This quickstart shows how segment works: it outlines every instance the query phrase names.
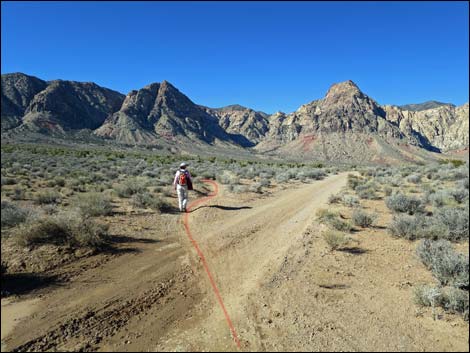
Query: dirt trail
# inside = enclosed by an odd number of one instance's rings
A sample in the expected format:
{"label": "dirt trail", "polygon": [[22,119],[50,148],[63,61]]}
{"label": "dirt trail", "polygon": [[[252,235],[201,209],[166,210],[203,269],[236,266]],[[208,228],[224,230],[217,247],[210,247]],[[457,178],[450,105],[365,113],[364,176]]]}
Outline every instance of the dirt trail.
{"label": "dirt trail", "polygon": [[[407,283],[423,282],[430,276],[415,259],[414,244],[380,235],[379,230],[363,236],[359,247],[348,252],[334,253],[328,252],[320,235],[319,226],[313,223],[315,211],[325,206],[329,195],[337,192],[346,184],[346,173],[309,184],[300,185],[260,197],[228,195],[222,188],[217,196],[193,208],[188,218],[191,231],[206,260],[241,344],[241,350],[343,350],[393,350],[468,351],[468,326],[460,321],[437,321],[415,315],[416,307],[412,302],[412,289]],[[211,350],[233,351],[237,348],[226,320],[200,259],[185,231],[181,215],[169,215],[166,221],[174,224],[178,232],[162,232],[157,219],[148,219],[146,236],[122,245],[123,252],[100,266],[89,268],[66,283],[43,295],[31,316],[21,322],[3,342],[9,349],[24,350],[172,351]]]}

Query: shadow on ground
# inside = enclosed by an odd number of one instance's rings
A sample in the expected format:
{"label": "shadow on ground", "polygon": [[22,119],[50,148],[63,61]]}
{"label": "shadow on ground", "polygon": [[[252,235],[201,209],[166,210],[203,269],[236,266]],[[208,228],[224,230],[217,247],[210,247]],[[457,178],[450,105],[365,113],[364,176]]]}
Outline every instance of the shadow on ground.
{"label": "shadow on ground", "polygon": [[355,255],[361,255],[369,252],[369,250],[358,247],[344,247],[340,249],[337,249],[342,252],[344,252]]}
{"label": "shadow on ground", "polygon": [[137,243],[148,244],[154,244],[159,242],[159,240],[153,239],[133,237],[126,236],[120,235],[112,235],[108,240],[107,244],[103,245],[100,249],[97,250],[97,253],[103,253],[115,255],[123,254],[128,253],[138,253],[142,251],[135,247],[128,247],[124,245],[129,244],[133,244]]}
{"label": "shadow on ground", "polygon": [[204,207],[211,208],[215,208],[227,211],[232,211],[246,209],[252,209],[252,207],[248,206],[233,207],[229,206],[215,205],[203,205],[189,211],[189,212],[193,212],[202,208],[206,208]]}
{"label": "shadow on ground", "polygon": [[3,297],[11,295],[23,295],[31,292],[37,290],[47,287],[52,286],[56,286],[60,285],[58,277],[54,275],[49,275],[34,273],[13,273],[11,274],[2,274],[1,279],[1,296]]}

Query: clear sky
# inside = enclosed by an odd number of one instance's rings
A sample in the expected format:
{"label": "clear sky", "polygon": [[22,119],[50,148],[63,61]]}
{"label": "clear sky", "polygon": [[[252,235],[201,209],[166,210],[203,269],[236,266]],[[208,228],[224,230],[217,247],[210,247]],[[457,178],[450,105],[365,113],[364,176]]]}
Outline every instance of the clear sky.
{"label": "clear sky", "polygon": [[196,103],[216,107],[235,103],[271,113],[277,111],[291,112],[303,104],[322,97],[332,83],[351,79],[367,94],[382,104],[402,104],[436,100],[460,105],[469,100],[469,4],[465,2],[165,2],[1,2],[1,73],[22,72],[47,80],[58,79],[90,81],[123,93],[167,79]]}

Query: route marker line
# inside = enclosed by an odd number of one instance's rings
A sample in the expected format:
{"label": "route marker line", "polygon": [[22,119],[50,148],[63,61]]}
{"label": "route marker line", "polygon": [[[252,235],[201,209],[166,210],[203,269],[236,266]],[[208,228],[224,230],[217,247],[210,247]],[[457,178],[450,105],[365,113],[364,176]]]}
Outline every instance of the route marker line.
{"label": "route marker line", "polygon": [[190,230],[189,223],[189,212],[193,207],[210,199],[214,197],[218,194],[218,184],[214,181],[206,179],[201,180],[207,184],[211,184],[214,188],[214,192],[203,198],[193,201],[189,206],[184,216],[184,226],[187,234],[190,240],[199,256],[201,260],[210,282],[215,295],[218,301],[223,312],[228,325],[231,332],[234,340],[239,350],[241,347],[239,339],[232,322],[223,302],[220,292],[218,288],[212,275],[204,255],[199,247]]}

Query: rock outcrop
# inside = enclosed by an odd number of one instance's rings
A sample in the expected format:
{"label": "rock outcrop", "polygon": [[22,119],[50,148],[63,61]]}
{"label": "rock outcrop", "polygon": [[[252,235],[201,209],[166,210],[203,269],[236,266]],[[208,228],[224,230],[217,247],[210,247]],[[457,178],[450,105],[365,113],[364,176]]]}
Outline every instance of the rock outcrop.
{"label": "rock outcrop", "polygon": [[414,111],[406,110],[393,106],[385,106],[386,116],[388,120],[398,124],[400,129],[404,135],[409,136],[413,135],[418,136],[422,143],[427,149],[437,151],[447,151],[457,149],[468,148],[469,142],[469,104],[467,103],[458,107],[448,104],[442,105],[435,108]]}

